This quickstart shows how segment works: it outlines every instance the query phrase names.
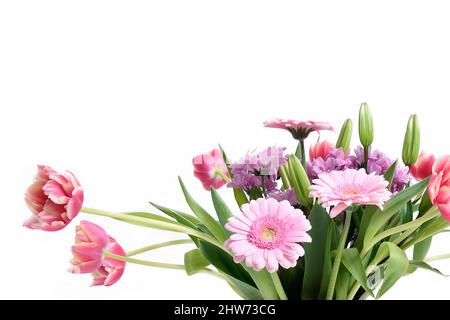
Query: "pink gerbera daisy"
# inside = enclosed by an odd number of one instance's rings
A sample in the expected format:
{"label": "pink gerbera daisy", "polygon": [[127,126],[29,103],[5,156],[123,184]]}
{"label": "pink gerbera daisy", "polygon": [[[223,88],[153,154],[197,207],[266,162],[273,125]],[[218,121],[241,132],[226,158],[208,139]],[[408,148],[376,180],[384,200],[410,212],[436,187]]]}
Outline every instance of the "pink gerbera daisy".
{"label": "pink gerbera daisy", "polygon": [[240,263],[245,260],[247,266],[259,271],[265,268],[270,272],[277,272],[279,265],[286,269],[291,268],[296,266],[298,258],[304,255],[304,250],[299,243],[304,242],[311,242],[311,237],[306,233],[311,229],[311,225],[301,210],[293,208],[287,200],[279,202],[273,198],[265,199],[261,198],[241,207],[242,212],[230,218],[225,226],[226,229],[234,233],[225,243],[225,247],[231,250],[235,263]]}
{"label": "pink gerbera daisy", "polygon": [[264,122],[264,126],[270,128],[276,128],[288,130],[292,134],[295,139],[299,140],[304,139],[312,132],[316,131],[327,130],[334,131],[333,127],[330,123],[326,122],[310,121],[303,121],[287,119],[275,119]]}
{"label": "pink gerbera daisy", "polygon": [[324,173],[320,174],[318,179],[313,180],[310,196],[314,197],[318,197],[322,206],[327,207],[335,206],[330,213],[331,218],[335,217],[340,213],[353,204],[371,205],[375,205],[382,209],[384,202],[388,200],[392,194],[386,189],[389,184],[383,177],[375,174],[376,173],[367,174],[364,169],[354,170],[356,169],[347,169],[343,171],[332,171],[328,173]]}

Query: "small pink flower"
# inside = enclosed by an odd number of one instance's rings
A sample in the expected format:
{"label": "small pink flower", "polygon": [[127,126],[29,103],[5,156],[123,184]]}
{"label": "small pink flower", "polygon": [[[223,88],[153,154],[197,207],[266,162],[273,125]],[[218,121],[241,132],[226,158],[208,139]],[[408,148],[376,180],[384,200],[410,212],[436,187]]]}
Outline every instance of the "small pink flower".
{"label": "small pink flower", "polygon": [[343,171],[332,171],[329,173],[324,173],[320,174],[318,179],[313,180],[310,196],[319,198],[320,203],[325,207],[329,207],[334,206],[330,213],[331,218],[335,217],[340,213],[353,204],[375,205],[382,209],[384,202],[388,200],[392,194],[386,189],[389,183],[381,176],[372,173],[368,175],[364,169],[357,170],[353,169],[347,169]]}
{"label": "small pink flower", "polygon": [[410,172],[413,177],[417,180],[419,181],[431,176],[432,172],[432,168],[435,161],[436,160],[434,155],[425,153],[426,152],[421,152],[421,153],[417,161],[414,165],[410,167]]}
{"label": "small pink flower", "polygon": [[91,273],[94,279],[92,285],[95,286],[102,285],[109,286],[118,281],[124,272],[125,262],[104,256],[105,251],[116,255],[125,256],[127,255],[120,245],[99,226],[93,223],[86,221],[81,221],[79,226],[76,227],[76,234],[75,245],[72,246],[73,259],[71,261],[72,265],[68,272],[79,274]]}
{"label": "small pink flower", "polygon": [[264,126],[270,128],[275,128],[288,130],[292,134],[295,139],[301,140],[306,138],[311,132],[318,131],[327,130],[334,131],[333,126],[329,123],[325,122],[309,121],[303,121],[287,119],[275,119],[264,122]]}
{"label": "small pink flower", "polygon": [[225,247],[231,250],[235,263],[240,263],[245,260],[247,266],[259,271],[266,267],[269,272],[276,272],[280,265],[286,269],[291,268],[296,266],[298,258],[304,255],[304,250],[299,242],[311,242],[311,237],[306,233],[311,229],[311,225],[301,210],[293,208],[287,200],[279,202],[274,199],[268,199],[260,198],[256,201],[252,200],[249,204],[244,204],[241,208],[242,212],[230,218],[225,226],[226,229],[234,233],[225,243]]}
{"label": "small pink flower", "polygon": [[312,161],[318,158],[322,158],[323,160],[327,160],[326,159],[330,153],[330,152],[334,147],[329,141],[325,140],[324,141],[318,142],[310,147],[309,152],[310,161]]}
{"label": "small pink flower", "polygon": [[219,149],[214,149],[207,153],[199,155],[193,158],[194,172],[194,176],[198,178],[202,183],[204,188],[209,191],[212,185],[215,189],[219,189],[228,182],[225,177],[229,178],[229,173],[221,152]]}
{"label": "small pink flower", "polygon": [[83,190],[75,176],[70,172],[59,173],[47,166],[39,165],[37,174],[33,183],[27,190],[25,194],[25,201],[33,215],[24,222],[24,226],[33,229],[38,229],[46,231],[56,231],[65,227],[74,218],[75,218],[81,209],[83,201]]}
{"label": "small pink flower", "polygon": [[432,169],[432,173],[428,187],[430,199],[434,205],[438,207],[440,211],[444,218],[450,221],[450,156],[446,155],[438,159],[434,164]]}

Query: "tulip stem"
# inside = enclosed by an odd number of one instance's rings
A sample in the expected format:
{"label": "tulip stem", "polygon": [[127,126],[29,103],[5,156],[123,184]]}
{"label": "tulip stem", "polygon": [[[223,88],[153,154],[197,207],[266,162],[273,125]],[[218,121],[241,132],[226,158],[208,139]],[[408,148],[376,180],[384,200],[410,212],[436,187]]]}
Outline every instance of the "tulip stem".
{"label": "tulip stem", "polygon": [[[156,262],[152,261],[142,260],[132,258],[114,254],[106,251],[103,256],[117,260],[129,263],[146,266],[152,267],[169,269],[176,270],[186,270],[185,265],[177,264],[172,264]],[[198,270],[198,272],[212,275],[217,277],[223,280],[229,280],[225,276],[213,270],[206,268]]]}
{"label": "tulip stem", "polygon": [[300,139],[299,142],[301,153],[301,159],[300,159],[302,164],[305,169],[306,169],[306,161],[305,148],[304,139]]}
{"label": "tulip stem", "polygon": [[214,172],[218,175],[227,183],[230,183],[231,181],[231,179],[220,169],[218,169]]}
{"label": "tulip stem", "polygon": [[450,259],[450,254],[444,254],[446,255],[441,255],[427,258],[422,261],[429,263],[428,262],[442,261],[440,260],[443,260]]}
{"label": "tulip stem", "polygon": [[129,257],[137,255],[143,253],[161,248],[178,245],[184,244],[188,244],[192,243],[192,240],[188,239],[184,239],[180,240],[174,240],[156,244],[151,245],[141,248],[137,249],[127,252],[127,256]]}
{"label": "tulip stem", "polygon": [[326,300],[332,300],[334,295],[335,287],[341,263],[342,255],[345,248],[345,244],[347,239],[351,223],[351,218],[352,214],[351,210],[346,210],[346,216],[344,226],[341,235],[336,251],[336,255],[334,261],[327,292]]}
{"label": "tulip stem", "polygon": [[[88,208],[83,207],[80,211],[85,213],[97,215],[112,218],[117,220],[150,228],[187,234],[193,236],[197,237],[210,243],[214,245],[223,250],[224,250],[223,245],[211,236],[200,231],[187,227],[176,222],[169,222],[152,219],[120,213],[115,213],[96,209]],[[224,251],[231,255],[232,254],[226,250]]]}
{"label": "tulip stem", "polygon": [[270,273],[270,274],[275,288],[281,300],[288,300],[288,298],[285,292],[280,279],[277,272],[276,271],[272,273]]}

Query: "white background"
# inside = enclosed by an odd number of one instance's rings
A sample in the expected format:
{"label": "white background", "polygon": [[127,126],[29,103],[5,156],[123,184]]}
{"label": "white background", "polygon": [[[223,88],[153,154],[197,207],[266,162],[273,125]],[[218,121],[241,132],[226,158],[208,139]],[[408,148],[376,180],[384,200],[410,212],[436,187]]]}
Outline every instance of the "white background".
{"label": "white background", "polygon": [[[212,149],[219,141],[236,160],[249,148],[277,145],[294,149],[295,143],[287,132],[262,128],[262,121],[275,116],[330,121],[338,127],[346,117],[356,118],[360,103],[367,100],[375,117],[376,145],[394,158],[400,155],[406,121],[412,112],[420,115],[424,148],[438,155],[450,152],[449,130],[450,86],[449,1],[210,1],[16,1],[0,1],[0,133],[1,153],[0,298],[174,299],[229,299],[237,297],[225,283],[205,275],[187,277],[182,271],[169,271],[129,265],[121,281],[109,288],[90,288],[90,275],[67,274],[75,226],[81,218],[98,222],[128,250],[148,244],[182,237],[175,234],[140,228],[82,214],[69,227],[55,234],[28,230],[20,226],[29,213],[23,201],[24,190],[31,182],[37,163],[48,164],[59,170],[68,169],[75,172],[85,189],[85,205],[112,210],[151,210],[148,200],[183,210],[187,209],[177,183],[177,175],[181,175],[195,197],[208,209],[213,209],[207,194],[192,174],[191,160],[194,155]],[[450,299],[450,279],[420,271],[399,282],[384,299]],[[148,254],[145,258],[167,262],[181,262],[186,246]],[[448,253],[449,235],[435,239],[431,254]],[[450,261],[434,264],[450,274]],[[220,191],[233,204],[229,189]],[[323,134],[330,139],[336,139],[335,134]],[[359,142],[355,134],[353,141],[354,147]]]}

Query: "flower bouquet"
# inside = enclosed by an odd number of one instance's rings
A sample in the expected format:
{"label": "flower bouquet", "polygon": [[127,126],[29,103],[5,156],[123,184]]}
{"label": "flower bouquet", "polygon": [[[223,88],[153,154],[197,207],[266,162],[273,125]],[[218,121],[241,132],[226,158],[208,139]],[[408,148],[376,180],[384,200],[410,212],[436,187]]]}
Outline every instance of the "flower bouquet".
{"label": "flower bouquet", "polygon": [[[103,228],[89,221],[81,221],[77,227],[70,272],[78,274],[91,273],[94,285],[110,286],[120,279],[127,263],[185,271],[190,276],[200,272],[223,279],[242,299],[350,300],[381,297],[402,277],[413,273],[419,268],[440,273],[428,263],[450,257],[446,255],[431,257],[427,256],[433,237],[448,228],[450,219],[450,155],[438,158],[420,151],[420,135],[417,115],[411,116],[407,125],[402,154],[403,164],[390,158],[372,146],[374,135],[372,116],[366,103],[360,107],[358,128],[361,145],[351,153],[352,119],[345,120],[335,143],[317,140],[306,154],[305,143],[314,132],[334,129],[329,123],[275,119],[264,123],[265,127],[283,129],[290,132],[299,145],[293,153],[279,147],[270,147],[260,152],[249,153],[237,161],[229,161],[222,147],[193,158],[194,174],[210,194],[215,212],[210,214],[193,198],[180,177],[181,190],[192,212],[188,213],[151,203],[158,212],[112,212],[83,207],[83,188],[71,172],[60,173],[47,166],[38,166],[38,174],[26,193],[25,200],[33,215],[23,223],[28,228],[49,231],[64,229],[80,212],[112,218],[139,227],[151,228],[184,234],[186,238],[151,245],[127,252]],[[138,255],[149,251],[187,243],[194,247],[184,255],[184,264],[172,264],[138,259]],[[225,186],[234,193],[235,203],[226,204],[217,190]],[[414,249],[409,258],[406,251],[410,248]]]}

